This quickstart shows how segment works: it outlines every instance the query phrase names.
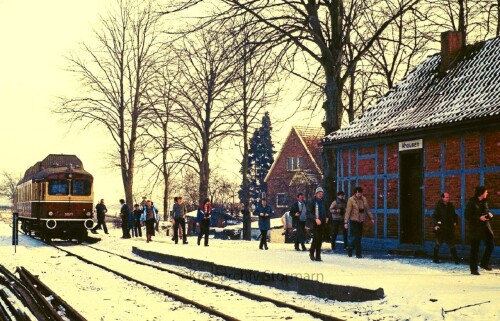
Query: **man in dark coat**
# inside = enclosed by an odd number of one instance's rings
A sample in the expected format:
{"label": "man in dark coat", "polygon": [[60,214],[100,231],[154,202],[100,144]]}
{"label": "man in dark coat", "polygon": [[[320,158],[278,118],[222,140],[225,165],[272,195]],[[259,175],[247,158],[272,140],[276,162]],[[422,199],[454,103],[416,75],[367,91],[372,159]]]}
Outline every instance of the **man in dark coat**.
{"label": "man in dark coat", "polygon": [[273,213],[272,209],[267,203],[267,199],[263,198],[260,203],[257,207],[253,214],[259,217],[258,221],[258,225],[261,232],[261,238],[259,246],[259,249],[263,249],[268,250],[267,239],[267,234],[271,227],[270,223],[270,219]]}
{"label": "man in dark coat", "polygon": [[492,213],[490,213],[486,200],[488,192],[484,186],[478,186],[475,190],[475,195],[467,203],[465,211],[465,216],[469,223],[469,236],[471,244],[470,261],[470,270],[472,275],[479,275],[478,268],[478,257],[479,247],[481,240],[485,243],[486,247],[485,251],[481,260],[480,267],[489,271],[493,269],[489,266],[490,257],[494,247],[494,234],[489,221],[494,217]]}
{"label": "man in dark coat", "polygon": [[120,214],[122,221],[122,226],[121,224],[122,230],[122,238],[131,238],[129,226],[129,222],[130,210],[128,205],[126,204],[124,199],[120,199],[119,201],[121,205]]}
{"label": "man in dark coat", "polygon": [[331,214],[332,227],[331,232],[331,246],[332,250],[336,250],[336,241],[339,229],[342,228],[343,237],[344,245],[344,249],[347,249],[348,243],[348,230],[343,226],[343,221],[345,214],[346,206],[346,202],[344,198],[345,193],[342,191],[338,191],[336,200],[332,202],[329,209]]}
{"label": "man in dark coat", "polygon": [[304,194],[300,192],[297,196],[297,201],[293,203],[290,209],[290,215],[292,218],[292,225],[295,230],[296,228],[295,250],[300,252],[299,245],[300,244],[303,252],[307,250],[305,246],[306,234],[305,226],[307,217],[307,211],[306,204],[304,200]]}
{"label": "man in dark coat", "polygon": [[323,194],[324,194],[323,190],[320,186],[316,189],[314,198],[311,201],[308,206],[307,219],[311,222],[315,222],[312,224],[313,228],[313,238],[310,249],[310,259],[314,261],[322,261],[321,256],[321,249],[323,240],[323,236],[325,233],[329,219],[329,213],[328,209],[324,205]]}
{"label": "man in dark coat", "polygon": [[436,205],[433,214],[432,213],[433,228],[435,235],[435,241],[433,257],[433,263],[440,263],[438,255],[441,244],[445,242],[449,247],[454,260],[455,264],[460,264],[455,246],[455,229],[458,222],[458,216],[455,211],[453,204],[449,200],[450,198],[449,193],[441,193],[441,198]]}
{"label": "man in dark coat", "polygon": [[99,203],[96,206],[97,221],[97,225],[91,230],[92,233],[97,234],[97,229],[99,229],[102,227],[103,231],[104,229],[105,234],[109,234],[108,231],[105,220],[105,215],[107,211],[107,209],[104,203],[104,199],[101,199]]}

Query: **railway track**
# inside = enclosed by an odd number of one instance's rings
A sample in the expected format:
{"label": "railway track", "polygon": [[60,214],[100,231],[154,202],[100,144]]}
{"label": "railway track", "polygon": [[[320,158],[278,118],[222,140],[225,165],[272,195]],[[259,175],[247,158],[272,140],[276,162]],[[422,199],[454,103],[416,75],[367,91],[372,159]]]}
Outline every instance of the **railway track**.
{"label": "railway track", "polygon": [[[119,254],[89,246],[80,246],[64,247],[52,244],[56,248],[84,262],[98,267],[116,275],[186,304],[191,305],[208,314],[219,317],[225,320],[244,320],[267,319],[271,318],[293,320],[342,320],[332,316],[288,303],[275,298],[268,297],[212,281],[207,277],[196,277],[197,273],[184,273],[168,269],[142,261],[136,260]],[[273,316],[262,314],[264,304],[273,305]],[[93,253],[88,253],[90,248]]]}
{"label": "railway track", "polygon": [[19,275],[19,279],[4,267],[0,265],[1,283],[2,287],[0,291],[0,320],[13,321],[43,320],[52,321],[85,321],[86,319],[82,316],[61,298],[27,270],[22,267],[18,267],[16,271]]}

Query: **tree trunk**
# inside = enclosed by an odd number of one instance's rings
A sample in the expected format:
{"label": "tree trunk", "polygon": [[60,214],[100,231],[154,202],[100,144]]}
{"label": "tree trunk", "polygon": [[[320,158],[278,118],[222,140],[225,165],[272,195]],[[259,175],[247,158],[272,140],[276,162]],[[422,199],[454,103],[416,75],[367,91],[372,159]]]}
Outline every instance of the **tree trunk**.
{"label": "tree trunk", "polygon": [[202,204],[204,200],[208,197],[208,191],[210,172],[209,162],[208,160],[209,156],[209,152],[208,145],[203,144],[205,145],[202,148],[202,160],[200,164],[199,165],[200,174],[199,191],[199,204]]}

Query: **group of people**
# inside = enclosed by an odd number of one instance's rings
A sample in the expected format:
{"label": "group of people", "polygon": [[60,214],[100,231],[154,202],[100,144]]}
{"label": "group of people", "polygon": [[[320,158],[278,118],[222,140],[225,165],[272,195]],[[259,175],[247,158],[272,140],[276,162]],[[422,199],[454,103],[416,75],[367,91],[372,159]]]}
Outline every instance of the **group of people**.
{"label": "group of people", "polygon": [[[308,229],[313,235],[309,253],[310,259],[314,261],[321,261],[321,249],[324,238],[331,240],[331,250],[336,250],[336,241],[340,229],[343,234],[344,247],[350,258],[355,252],[356,258],[362,258],[362,248],[361,243],[363,231],[363,226],[367,216],[374,225],[374,217],[370,210],[362,188],[356,187],[353,195],[346,202],[344,191],[339,191],[336,198],[327,210],[323,202],[323,188],[317,187],[313,200],[308,203],[305,202],[303,193],[299,193],[296,200],[282,218],[287,239],[289,239],[292,231],[296,231],[294,246],[296,251],[307,251],[305,244]],[[469,224],[470,252],[470,270],[472,275],[479,275],[478,268],[490,271],[489,262],[494,246],[494,234],[489,222],[494,216],[489,210],[486,200],[489,191],[483,186],[478,186],[475,190],[475,194],[468,202],[465,209],[465,217]],[[432,217],[433,229],[435,236],[433,255],[433,263],[439,263],[439,249],[443,243],[448,244],[453,259],[456,265],[460,263],[455,244],[455,231],[458,220],[458,216],[453,205],[450,201],[450,193],[444,192],[435,207]],[[260,223],[268,216],[262,216],[260,212],[266,212],[259,207],[257,211],[259,218],[259,228],[269,228],[265,225]],[[480,262],[478,257],[480,241],[483,241],[486,247],[485,251]],[[348,231],[349,227],[353,239],[352,243],[348,243]],[[261,249],[263,243],[267,250],[267,244],[261,240]],[[262,237],[268,235],[266,230]],[[264,207],[268,206],[264,203]]]}
{"label": "group of people", "polygon": [[[338,232],[342,230],[344,246],[350,258],[355,252],[356,258],[362,258],[362,242],[363,226],[368,216],[373,225],[374,217],[363,194],[363,187],[356,187],[352,196],[346,202],[344,191],[339,191],[336,198],[327,209],[324,203],[324,190],[318,187],[312,200],[306,203],[304,193],[299,193],[296,200],[282,219],[288,239],[292,230],[296,231],[294,246],[296,251],[307,251],[305,244],[308,231],[312,232],[312,240],[309,250],[309,258],[314,261],[321,261],[321,249],[325,236],[331,240],[331,249],[335,251]],[[469,224],[470,252],[470,270],[472,275],[479,275],[478,269],[491,270],[489,263],[494,246],[494,234],[489,222],[494,216],[489,210],[486,200],[489,191],[483,186],[477,186],[473,197],[468,200],[465,210],[465,217]],[[460,263],[455,244],[455,232],[458,221],[458,216],[447,192],[444,192],[435,207],[432,217],[433,230],[435,234],[433,262],[440,263],[439,256],[440,247],[444,243],[448,244],[455,265]],[[134,210],[130,211],[124,200],[120,198],[123,238],[142,237],[141,225],[146,227],[146,241],[150,242],[158,229],[159,216],[153,202],[144,198],[141,204],[134,204]],[[187,210],[182,197],[174,197],[174,203],[170,219],[173,224],[173,240],[176,245],[181,237],[183,244],[187,244],[186,221]],[[270,221],[273,213],[271,208],[264,197],[252,215],[258,216],[258,223],[261,234],[259,249],[268,251],[267,234],[271,228]],[[206,198],[197,210],[196,226],[200,228],[197,241],[198,247],[204,238],[204,246],[208,246],[210,222],[212,209],[210,200]],[[90,232],[95,233],[101,228],[108,234],[105,218],[107,209],[102,198],[96,206],[97,224]],[[481,240],[487,246],[480,262],[478,256]],[[348,234],[349,228],[354,240],[349,245]]]}
{"label": "group of people", "polygon": [[[152,201],[148,200],[144,197],[141,204],[135,204],[132,212],[123,198],[119,200],[121,206],[120,209],[120,213],[122,233],[122,238],[142,237],[142,226],[146,226],[146,241],[150,242],[155,234],[155,230],[158,231],[159,214]],[[107,210],[104,200],[102,198],[96,206],[96,211],[97,223],[91,230],[92,234],[97,234],[97,229],[103,229],[105,234],[109,234],[106,224],[105,217]]]}
{"label": "group of people", "polygon": [[[479,267],[488,271],[492,270],[489,264],[490,258],[494,248],[494,234],[489,222],[494,216],[490,211],[486,200],[488,193],[487,189],[483,186],[476,186],[474,196],[469,199],[465,208],[465,218],[469,224],[470,253],[469,264],[471,274],[480,276]],[[439,258],[439,250],[442,244],[446,243],[450,249],[455,264],[460,264],[455,244],[455,231],[458,220],[458,216],[453,205],[450,201],[449,193],[441,193],[441,200],[439,200],[432,215],[433,229],[435,236],[435,242],[433,254],[433,263],[440,263]],[[479,247],[482,240],[486,246],[481,260],[479,263]]]}
{"label": "group of people", "polygon": [[[309,256],[312,261],[322,261],[321,256],[321,250],[324,239],[330,239],[332,251],[336,249],[336,240],[340,229],[342,230],[344,243],[344,247],[348,252],[348,256],[352,257],[354,250],[357,258],[361,258],[362,254],[361,239],[366,216],[368,216],[373,224],[374,220],[373,215],[370,211],[367,200],[363,195],[363,191],[362,187],[356,187],[354,195],[347,200],[344,199],[345,194],[342,190],[337,193],[337,197],[328,208],[324,203],[324,192],[322,188],[318,187],[312,200],[306,203],[304,194],[300,192],[297,196],[297,200],[291,205],[289,212],[282,217],[285,231],[285,238],[289,238],[291,231],[296,230],[294,246],[296,251],[307,251],[305,244],[308,232],[312,232],[313,237],[309,250]],[[264,214],[270,210],[263,210],[267,205],[263,199],[263,204],[257,208],[253,215],[259,215],[259,226],[263,240],[267,233],[266,228],[269,229],[266,224],[263,224],[268,216]],[[348,232],[349,224],[354,240],[349,246],[348,242]],[[263,245],[267,250],[267,244],[261,239],[261,249]]]}

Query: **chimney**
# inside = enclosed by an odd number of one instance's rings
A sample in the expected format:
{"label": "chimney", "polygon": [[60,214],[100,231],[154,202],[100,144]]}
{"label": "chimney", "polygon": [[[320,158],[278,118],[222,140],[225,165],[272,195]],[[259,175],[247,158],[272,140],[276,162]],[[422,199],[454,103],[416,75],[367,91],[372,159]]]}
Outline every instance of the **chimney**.
{"label": "chimney", "polygon": [[457,56],[465,45],[465,41],[464,33],[460,31],[449,31],[441,33],[441,61],[439,69],[440,73],[444,73],[450,68],[452,63]]}

